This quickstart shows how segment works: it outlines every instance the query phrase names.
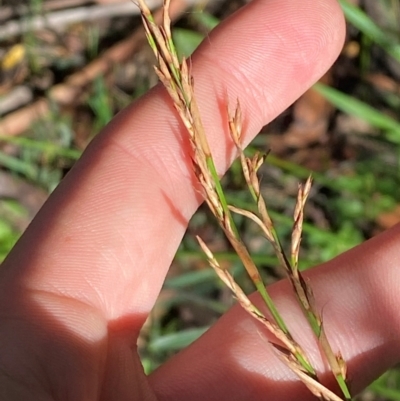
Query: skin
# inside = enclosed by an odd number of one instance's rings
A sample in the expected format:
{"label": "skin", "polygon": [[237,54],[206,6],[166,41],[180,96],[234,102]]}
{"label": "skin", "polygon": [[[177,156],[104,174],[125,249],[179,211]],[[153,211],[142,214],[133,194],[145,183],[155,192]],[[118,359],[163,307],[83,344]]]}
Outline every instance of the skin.
{"label": "skin", "polygon": [[[136,351],[136,340],[143,323],[154,304],[188,221],[201,201],[191,172],[186,135],[163,88],[157,87],[118,115],[87,149],[81,159],[55,191],[4,263],[0,271],[0,400],[70,401],[225,400],[310,400],[314,398],[276,356],[259,326],[238,307],[234,307],[200,339],[148,377],[144,375]],[[255,0],[216,29],[195,54],[192,67],[200,107],[218,167],[221,173],[229,166],[234,154],[226,128],[226,104],[234,105],[239,96],[243,111],[246,142],[250,141],[262,127],[286,108],[328,69],[340,52],[344,38],[344,22],[339,6],[331,0],[292,0]],[[339,349],[348,362],[352,388],[357,391],[399,360],[399,294],[398,290],[400,255],[400,225],[308,273],[318,304],[322,307],[325,326],[334,348]],[[286,281],[269,288],[282,313],[328,384],[333,383],[304,322]]]}

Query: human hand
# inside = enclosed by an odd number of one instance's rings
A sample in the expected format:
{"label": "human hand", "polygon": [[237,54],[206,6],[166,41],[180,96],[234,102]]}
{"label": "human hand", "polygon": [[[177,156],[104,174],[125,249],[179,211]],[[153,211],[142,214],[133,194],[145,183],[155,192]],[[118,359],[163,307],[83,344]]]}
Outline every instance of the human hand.
{"label": "human hand", "polygon": [[[136,350],[136,340],[143,323],[154,303],[188,221],[202,200],[195,190],[185,133],[164,90],[159,86],[115,118],[87,149],[84,155],[53,194],[4,263],[0,271],[0,400],[68,401],[227,400],[313,400],[312,396],[280,361],[260,335],[258,325],[237,306],[223,317],[199,340],[148,377],[144,375]],[[327,70],[339,53],[344,38],[344,22],[338,5],[331,0],[255,0],[214,31],[193,57],[193,72],[198,100],[218,167],[222,173],[229,165],[225,107],[240,98],[247,142],[268,122],[287,107]],[[324,322],[333,345],[340,349],[348,363],[354,390],[359,389],[399,359],[398,344],[399,324],[396,265],[400,262],[399,250],[396,241],[400,236],[400,226],[308,273],[319,304],[324,306]],[[281,282],[270,289],[282,313],[322,373],[326,370],[312,337],[285,282]],[[333,384],[328,372],[325,382]]]}

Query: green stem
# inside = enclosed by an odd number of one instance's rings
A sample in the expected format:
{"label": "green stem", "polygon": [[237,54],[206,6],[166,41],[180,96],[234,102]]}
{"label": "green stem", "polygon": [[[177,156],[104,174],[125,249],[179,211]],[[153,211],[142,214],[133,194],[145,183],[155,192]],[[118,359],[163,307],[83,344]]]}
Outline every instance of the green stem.
{"label": "green stem", "polygon": [[279,327],[285,334],[290,336],[291,339],[292,337],[283,319],[280,315],[273,301],[265,287],[264,283],[261,280],[254,283],[258,292],[259,292],[262,298],[267,306],[275,321]]}
{"label": "green stem", "polygon": [[346,381],[341,374],[336,376],[335,376],[341,390],[346,400],[347,401],[351,401],[352,399],[352,395],[351,397],[350,391],[346,382]]}
{"label": "green stem", "polygon": [[[299,296],[298,298],[299,302],[302,307],[304,313],[316,337],[320,339],[322,332],[322,324],[316,315],[311,311],[306,309],[301,300]],[[322,349],[333,372],[335,369],[333,364],[338,363],[335,355],[326,336],[324,336],[325,340],[322,344]],[[341,373],[334,373],[335,378],[346,400],[347,401],[351,401],[352,398],[347,383],[345,379]],[[332,357],[336,359],[336,362],[331,361]],[[331,354],[331,358],[329,357]]]}
{"label": "green stem", "polygon": [[229,209],[225,194],[222,188],[218,174],[216,170],[215,164],[213,159],[210,154],[207,158],[207,167],[208,167],[214,182],[215,188],[223,210],[224,214],[229,217],[230,224],[236,238],[239,239],[239,234],[231,213]]}

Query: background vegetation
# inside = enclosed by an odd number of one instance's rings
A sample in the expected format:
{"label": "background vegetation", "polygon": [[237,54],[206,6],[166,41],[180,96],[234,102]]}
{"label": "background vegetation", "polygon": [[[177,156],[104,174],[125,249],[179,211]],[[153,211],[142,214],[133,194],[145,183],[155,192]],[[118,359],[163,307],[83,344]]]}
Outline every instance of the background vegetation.
{"label": "background vegetation", "polygon": [[[400,221],[399,189],[400,133],[400,7],[398,0],[341,0],[348,23],[347,41],[339,59],[318,84],[264,130],[251,145],[250,151],[273,149],[263,170],[263,190],[282,238],[288,238],[291,230],[291,215],[299,180],[304,180],[312,170],[315,183],[308,205],[300,262],[303,269],[325,261]],[[96,3],[83,0],[31,0],[26,4],[2,0],[0,12],[0,258],[3,259],[48,195],[71,167],[93,136],[121,109],[157,82],[151,68],[153,58],[142,36],[142,26],[134,6],[129,2],[110,5],[105,1]],[[158,303],[144,329],[140,344],[144,366],[148,372],[199,336],[232,304],[231,296],[207,264],[194,238],[197,233],[209,244],[222,263],[229,264],[244,288],[252,288],[234,255],[204,207],[193,219],[171,269]],[[174,38],[181,54],[189,55],[214,26],[244,4],[240,0],[228,1],[218,0],[209,4],[199,3],[187,10],[183,8],[174,32]],[[239,219],[238,224],[268,282],[279,278],[273,251],[260,242],[253,226]],[[400,371],[394,367],[359,396],[360,400],[400,400]],[[250,202],[238,165],[234,165],[225,178],[228,191],[238,205],[246,206]]]}

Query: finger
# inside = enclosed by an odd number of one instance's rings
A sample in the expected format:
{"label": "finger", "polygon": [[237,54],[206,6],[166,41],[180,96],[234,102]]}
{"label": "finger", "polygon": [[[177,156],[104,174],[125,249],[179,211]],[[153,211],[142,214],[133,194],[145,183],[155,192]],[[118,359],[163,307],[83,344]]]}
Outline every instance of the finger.
{"label": "finger", "polygon": [[[314,291],[317,305],[322,314],[325,329],[335,351],[341,353],[348,364],[348,376],[352,390],[356,393],[390,367],[399,362],[400,315],[398,309],[400,298],[398,289],[400,256],[400,224],[393,229],[367,242],[320,267],[307,272],[307,277]],[[164,365],[150,377],[150,382],[160,401],[179,400],[215,400],[228,399],[232,401],[249,399],[283,401],[298,399],[305,401],[316,399],[281,361],[268,343],[268,336],[258,323],[237,305],[195,343]],[[335,386],[334,379],[321,359],[316,342],[293,296],[289,285],[287,280],[269,288],[285,321],[296,338],[304,347],[326,384]],[[261,306],[260,299],[256,296],[257,302]]]}
{"label": "finger", "polygon": [[[188,220],[201,201],[194,185],[186,135],[164,90],[159,87],[120,114],[89,147],[81,159],[52,196],[9,257],[2,272],[5,286],[21,285],[32,290],[49,292],[90,305],[101,311],[108,321],[124,321],[136,333],[153,305],[173,256],[181,239]],[[330,67],[342,46],[344,27],[340,10],[335,2],[323,0],[304,0],[300,8],[295,0],[257,0],[243,8],[213,32],[193,57],[192,72],[203,119],[219,170],[224,172],[232,158],[232,148],[227,145],[226,105],[234,105],[238,97],[243,108],[246,142],[256,135],[260,128],[288,106]]]}

